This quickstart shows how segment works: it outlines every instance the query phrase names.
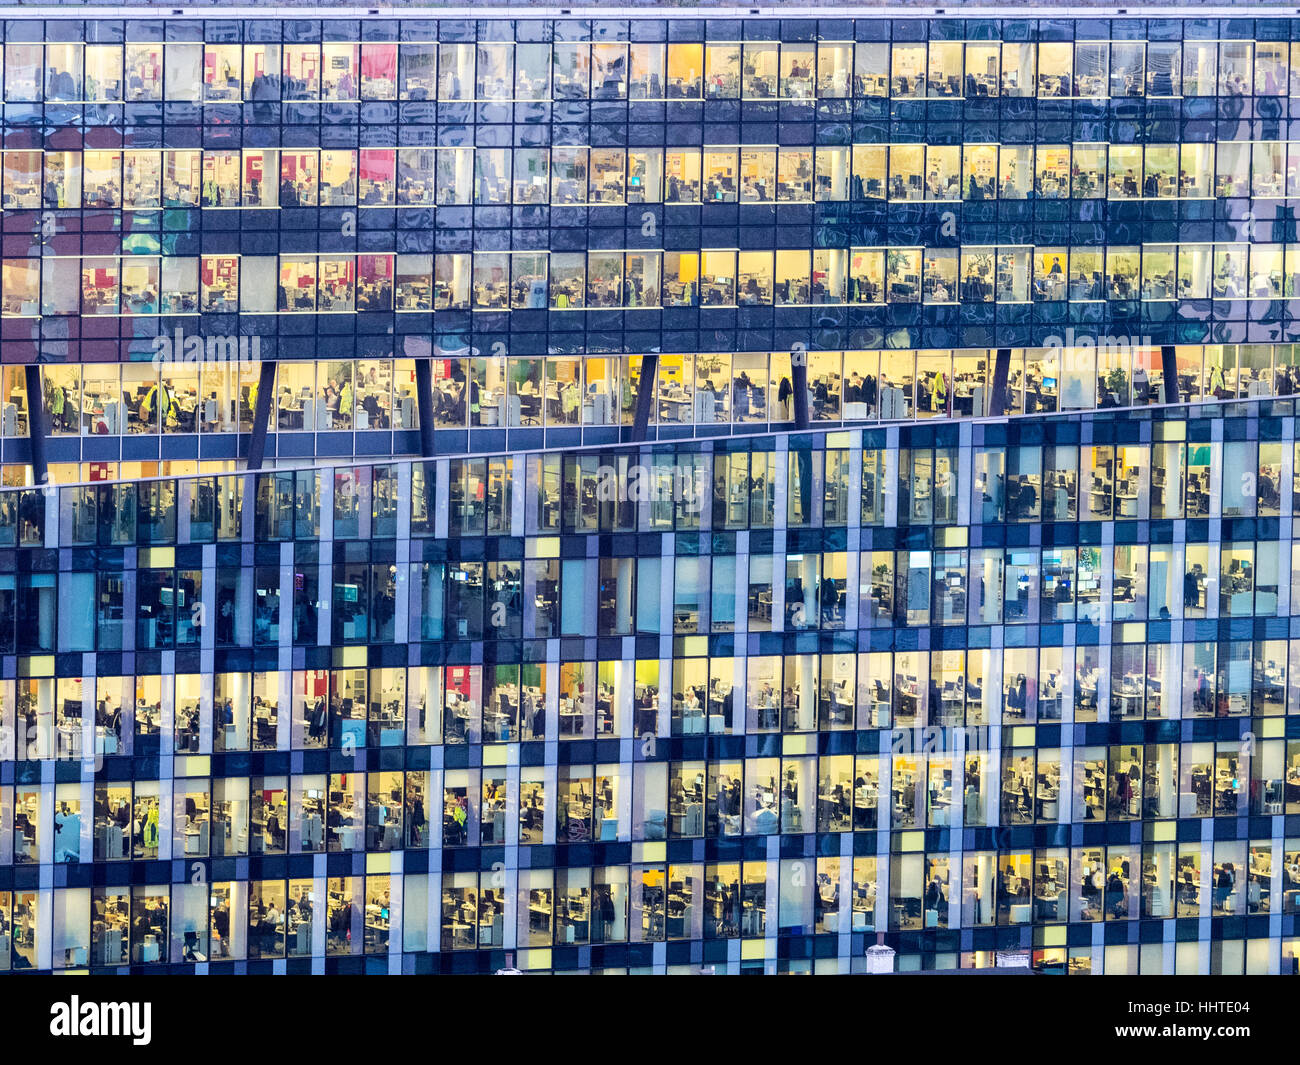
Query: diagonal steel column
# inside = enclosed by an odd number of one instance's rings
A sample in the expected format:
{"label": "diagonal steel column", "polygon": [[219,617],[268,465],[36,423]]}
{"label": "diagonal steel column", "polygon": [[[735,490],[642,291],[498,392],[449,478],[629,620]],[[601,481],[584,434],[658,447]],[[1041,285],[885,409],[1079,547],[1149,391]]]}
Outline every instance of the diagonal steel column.
{"label": "diagonal steel column", "polygon": [[658,358],[657,354],[647,354],[642,357],[640,374],[638,382],[631,441],[638,442],[646,440],[648,425],[653,402]]}
{"label": "diagonal steel column", "polygon": [[996,349],[989,399],[989,409],[985,412],[987,416],[1000,417],[1007,415],[1008,384],[1011,349],[1005,348]]}
{"label": "diagonal steel column", "polygon": [[812,521],[811,513],[813,503],[812,451],[806,447],[799,447],[792,452],[797,466],[799,482],[799,492],[801,511],[805,524]]}
{"label": "diagonal steel column", "polygon": [[1180,402],[1175,346],[1166,345],[1161,348],[1163,387],[1162,403],[1175,404]]}
{"label": "diagonal steel column", "polygon": [[48,480],[48,468],[45,447],[46,439],[49,431],[44,410],[44,400],[39,365],[32,364],[24,367],[27,398],[31,466],[33,471],[33,483],[38,486],[45,484]]}
{"label": "diagonal steel column", "polygon": [[[434,454],[434,411],[431,361],[427,358],[416,358],[415,363],[416,386],[421,452],[422,457],[431,458]],[[468,406],[468,393],[465,399]]]}
{"label": "diagonal steel column", "polygon": [[272,399],[275,386],[277,362],[273,360],[261,361],[257,394],[253,415],[253,425],[246,462],[246,470],[251,472],[260,470],[263,462]]}
{"label": "diagonal steel column", "polygon": [[[432,364],[430,358],[416,358],[415,363],[417,408],[418,412],[421,456],[426,459],[432,459],[434,455],[434,432],[435,412],[432,384]],[[425,498],[426,519],[430,528],[434,528],[436,523],[436,493],[433,489],[433,462],[426,463]],[[469,386],[467,382],[465,396],[465,406],[469,406]]]}

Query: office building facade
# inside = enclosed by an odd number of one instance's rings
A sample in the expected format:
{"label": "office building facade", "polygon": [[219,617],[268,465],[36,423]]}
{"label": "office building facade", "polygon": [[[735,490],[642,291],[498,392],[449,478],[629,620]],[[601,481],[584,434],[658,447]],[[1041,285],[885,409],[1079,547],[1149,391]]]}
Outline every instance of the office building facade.
{"label": "office building facade", "polygon": [[1300,599],[1292,524],[1300,502],[1296,417],[1300,143],[1289,140],[1291,99],[1300,110],[1300,20],[1272,16],[960,17],[826,12],[827,18],[709,11],[500,19],[433,11],[300,18],[206,11],[133,18],[12,11],[3,24],[0,201],[0,969],[193,972],[857,972],[880,940],[903,969],[985,968],[1011,950],[1044,971],[1082,973],[1290,973],[1300,937]]}

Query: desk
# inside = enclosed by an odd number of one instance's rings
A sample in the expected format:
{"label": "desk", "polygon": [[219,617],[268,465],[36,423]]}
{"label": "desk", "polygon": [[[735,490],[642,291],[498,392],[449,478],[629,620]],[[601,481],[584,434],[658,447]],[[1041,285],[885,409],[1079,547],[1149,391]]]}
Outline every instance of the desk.
{"label": "desk", "polygon": [[204,821],[195,825],[187,823],[185,831],[185,853],[189,855],[197,855],[206,856],[209,851],[209,823]]}
{"label": "desk", "polygon": [[1135,718],[1142,716],[1142,704],[1143,696],[1141,692],[1135,692],[1122,690],[1112,692],[1112,704],[1118,704],[1122,718]]}
{"label": "desk", "polygon": [[687,421],[686,416],[690,408],[690,398],[684,394],[673,396],[661,392],[659,397],[661,408],[661,420],[668,422],[681,423]]}
{"label": "desk", "polygon": [[1047,890],[1035,895],[1034,904],[1036,914],[1040,919],[1057,920],[1062,919],[1062,909],[1061,904],[1065,896],[1065,891],[1054,892]]}
{"label": "desk", "polygon": [[575,707],[568,709],[561,707],[558,713],[560,735],[581,736],[584,730],[585,713],[582,709]]}
{"label": "desk", "polygon": [[856,828],[875,828],[877,823],[878,791],[874,785],[865,785],[855,789],[854,800],[854,823]]}
{"label": "desk", "polygon": [[1139,497],[1136,493],[1132,494],[1119,493],[1116,497],[1117,508],[1118,512],[1117,516],[1127,518],[1137,518]]}
{"label": "desk", "polygon": [[565,919],[563,941],[567,944],[572,944],[579,941],[585,942],[589,937],[589,923],[585,917],[572,916]]}
{"label": "desk", "polygon": [[552,913],[552,907],[546,903],[536,902],[529,902],[529,931],[549,932]]}
{"label": "desk", "polygon": [[1059,799],[1056,794],[1039,790],[1036,796],[1037,816],[1039,820],[1053,821],[1057,820]]}
{"label": "desk", "polygon": [[373,937],[376,942],[381,944],[386,943],[390,927],[390,922],[377,918],[368,918],[365,922],[365,928],[367,939]]}

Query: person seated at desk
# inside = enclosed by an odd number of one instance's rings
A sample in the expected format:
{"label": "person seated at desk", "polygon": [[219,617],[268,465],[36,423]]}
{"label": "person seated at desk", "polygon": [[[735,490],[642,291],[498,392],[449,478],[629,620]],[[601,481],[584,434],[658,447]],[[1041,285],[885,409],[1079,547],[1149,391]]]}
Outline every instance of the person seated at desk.
{"label": "person seated at desk", "polygon": [[389,422],[388,415],[380,405],[377,395],[369,392],[363,398],[361,402],[361,408],[367,412],[369,427],[373,429],[389,429]]}
{"label": "person seated at desk", "polygon": [[[1282,866],[1284,899],[1294,893],[1300,893],[1300,861],[1291,861]],[[1289,909],[1285,912],[1294,912],[1295,900],[1292,898]]]}
{"label": "person seated at desk", "polygon": [[350,943],[353,917],[353,906],[349,899],[330,914],[329,929],[332,938],[339,939]]}
{"label": "person seated at desk", "polygon": [[941,905],[947,903],[940,878],[936,877],[931,879],[927,887],[924,898],[924,909],[938,911]]}
{"label": "person seated at desk", "polygon": [[279,851],[283,850],[285,845],[285,835],[277,814],[272,811],[267,814],[265,825],[265,832],[272,850]]}
{"label": "person seated at desk", "polygon": [[97,724],[104,729],[106,734],[114,737],[118,742],[109,753],[114,753],[120,745],[121,737],[121,706],[113,707],[112,696],[107,695],[98,703],[97,714]]}
{"label": "person seated at desk", "polygon": [[850,823],[851,817],[851,795],[842,782],[834,785],[829,794],[834,811],[834,816],[837,823],[846,825]]}
{"label": "person seated at desk", "polygon": [[1033,484],[1026,478],[1020,482],[1015,501],[1015,516],[1023,520],[1028,520],[1033,517],[1037,506],[1037,491]]}
{"label": "person seated at desk", "polygon": [[262,942],[262,951],[269,953],[278,953],[279,947],[278,938],[282,930],[283,917],[272,900],[267,908],[258,928]]}
{"label": "person seated at desk", "polygon": [[312,906],[309,896],[309,889],[301,886],[297,900],[290,896],[287,902],[286,913],[286,919],[293,919],[296,924],[310,922],[312,917]]}
{"label": "person seated at desk", "polygon": [[638,735],[654,734],[657,730],[658,700],[657,690],[650,685],[646,685],[638,699],[636,710],[636,731]]}
{"label": "person seated at desk", "polygon": [[466,839],[468,816],[468,801],[466,796],[461,795],[455,797],[449,805],[450,807],[444,819],[444,838],[446,843],[454,845],[464,843]]}
{"label": "person seated at desk", "polygon": [[755,784],[751,798],[751,815],[774,808],[776,802],[774,794],[774,782],[770,781],[767,785]]}
{"label": "person seated at desk", "polygon": [[737,817],[741,814],[742,800],[742,786],[739,778],[729,779],[722,776],[719,787],[718,804],[719,812],[725,817]]}
{"label": "person seated at desk", "polygon": [[190,963],[206,962],[207,957],[199,951],[199,935],[197,931],[190,930],[184,932],[184,940],[182,946],[182,961]]}
{"label": "person seated at desk", "polygon": [[1114,918],[1120,918],[1128,916],[1127,892],[1127,884],[1121,869],[1117,867],[1111,873],[1106,882],[1105,891],[1105,908]]}
{"label": "person seated at desk", "polygon": [[614,721],[613,714],[612,693],[603,687],[597,692],[596,707],[597,715],[596,730],[598,735],[612,735],[614,731]]}
{"label": "person seated at desk", "polygon": [[1000,873],[1000,881],[998,896],[998,909],[1010,912],[1010,908],[1016,905],[1018,901],[1024,901],[1021,896],[1027,896],[1028,892],[1027,882],[1016,873],[1013,866],[1009,865]]}
{"label": "person seated at desk", "polygon": [[1280,498],[1277,488],[1271,475],[1267,469],[1262,469],[1257,484],[1259,502],[1266,508],[1277,508],[1280,502]]}
{"label": "person seated at desk", "polygon": [[683,700],[683,717],[692,717],[697,716],[700,711],[700,701],[694,688],[687,687]]}
{"label": "person seated at desk", "polygon": [[819,928],[823,928],[825,919],[828,914],[838,915],[840,907],[839,882],[820,877],[814,894],[815,914],[815,925]]}
{"label": "person seated at desk", "polygon": [[[327,814],[326,823],[328,828],[335,829],[352,826],[352,819],[346,816],[336,807],[332,805]],[[330,833],[336,841],[337,839],[337,832]]]}

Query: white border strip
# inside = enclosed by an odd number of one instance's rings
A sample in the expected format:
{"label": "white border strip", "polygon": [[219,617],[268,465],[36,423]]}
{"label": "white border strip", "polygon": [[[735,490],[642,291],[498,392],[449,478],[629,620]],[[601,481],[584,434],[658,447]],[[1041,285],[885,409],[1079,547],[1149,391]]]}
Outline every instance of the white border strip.
{"label": "white border strip", "polygon": [[830,0],[826,4],[779,6],[767,3],[757,5],[679,6],[664,2],[628,7],[563,6],[563,0],[524,6],[486,2],[478,7],[379,4],[375,7],[332,6],[328,0],[303,0],[302,6],[228,7],[216,0],[206,5],[173,7],[158,0],[135,0],[116,6],[76,5],[74,0],[63,6],[0,6],[0,18],[16,20],[232,20],[311,19],[332,20],[373,18],[475,20],[512,19],[528,20],[713,19],[771,18],[776,19],[954,19],[1067,20],[1130,19],[1281,18],[1300,16],[1300,7],[1293,3],[1232,5],[1185,0],[1179,4],[1120,6],[1118,0],[1099,0],[1095,5],[1053,7],[1031,0],[1023,6],[966,6],[964,0],[941,6],[899,6],[895,3],[839,5]]}

